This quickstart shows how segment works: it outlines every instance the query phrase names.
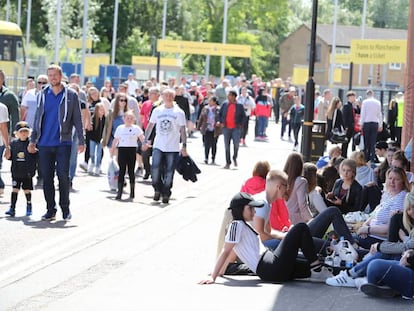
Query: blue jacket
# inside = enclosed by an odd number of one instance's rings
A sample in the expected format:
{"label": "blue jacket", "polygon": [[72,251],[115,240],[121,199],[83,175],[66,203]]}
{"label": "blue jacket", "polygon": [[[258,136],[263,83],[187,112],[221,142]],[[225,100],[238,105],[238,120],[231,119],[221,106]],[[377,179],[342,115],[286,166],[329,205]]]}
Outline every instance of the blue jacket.
{"label": "blue jacket", "polygon": [[[244,108],[242,104],[237,104],[236,102],[235,121],[236,127],[242,128],[244,122],[245,116]],[[222,105],[220,105],[219,115],[220,123],[224,125],[224,127],[227,127],[226,122],[226,117],[229,103],[227,102],[229,101],[225,101]]]}
{"label": "blue jacket", "polygon": [[[72,141],[72,130],[74,126],[79,140],[79,145],[83,145],[85,144],[83,132],[80,103],[77,93],[66,86],[64,86],[64,93],[59,107],[60,141]],[[44,114],[44,107],[45,95],[51,86],[48,86],[37,94],[37,108],[34,121],[32,134],[30,140],[33,143],[37,144],[42,134],[43,129],[42,126],[42,121]]]}

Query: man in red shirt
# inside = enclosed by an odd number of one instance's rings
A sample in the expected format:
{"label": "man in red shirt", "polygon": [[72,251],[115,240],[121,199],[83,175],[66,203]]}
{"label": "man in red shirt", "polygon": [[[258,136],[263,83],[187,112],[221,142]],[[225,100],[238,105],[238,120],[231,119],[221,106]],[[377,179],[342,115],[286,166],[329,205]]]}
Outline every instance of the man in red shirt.
{"label": "man in red shirt", "polygon": [[241,131],[243,123],[245,116],[243,105],[237,103],[236,98],[238,93],[234,90],[229,90],[227,97],[228,100],[224,102],[221,106],[219,113],[219,117],[222,127],[222,131],[224,138],[226,161],[225,169],[229,169],[231,164],[230,147],[230,143],[232,139],[233,141],[234,150],[233,155],[233,160],[234,166],[238,166],[237,160]]}

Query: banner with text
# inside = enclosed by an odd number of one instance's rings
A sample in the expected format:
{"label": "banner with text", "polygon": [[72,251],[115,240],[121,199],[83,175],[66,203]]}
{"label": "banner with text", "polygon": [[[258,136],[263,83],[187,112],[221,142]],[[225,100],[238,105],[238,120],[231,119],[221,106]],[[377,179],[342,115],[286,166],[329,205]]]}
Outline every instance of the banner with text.
{"label": "banner with text", "polygon": [[355,64],[376,64],[399,63],[406,63],[407,54],[407,40],[351,40],[351,54],[350,52],[351,61]]}

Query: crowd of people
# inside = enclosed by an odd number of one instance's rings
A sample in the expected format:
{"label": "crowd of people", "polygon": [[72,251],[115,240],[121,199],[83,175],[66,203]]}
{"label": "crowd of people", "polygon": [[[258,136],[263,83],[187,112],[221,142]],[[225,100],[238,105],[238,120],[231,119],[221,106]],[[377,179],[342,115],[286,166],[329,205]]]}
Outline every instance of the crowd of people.
{"label": "crowd of people", "polygon": [[[130,183],[129,199],[134,200],[136,175],[145,180],[150,178],[154,190],[153,199],[168,204],[171,197],[176,163],[179,156],[188,157],[187,140],[195,137],[197,130],[202,134],[205,165],[217,165],[217,144],[219,136],[223,135],[225,159],[224,169],[238,166],[239,146],[247,147],[246,138],[249,133],[250,118],[254,117],[255,127],[251,131],[256,142],[269,142],[266,133],[272,112],[276,123],[281,119],[281,139],[287,137],[293,144],[293,151],[286,160],[283,171],[272,169],[267,161],[257,162],[252,175],[241,187],[241,191],[233,197],[224,218],[218,245],[218,259],[211,276],[199,283],[204,284],[214,283],[217,277],[231,271],[250,271],[266,281],[283,282],[296,279],[308,279],[334,286],[358,287],[366,294],[376,296],[414,298],[414,288],[410,285],[413,279],[414,255],[412,242],[414,215],[413,175],[409,172],[410,160],[400,148],[403,105],[402,93],[389,104],[392,126],[383,125],[382,106],[371,89],[366,92],[366,99],[358,98],[353,90],[348,92],[345,104],[328,89],[315,93],[315,120],[326,121],[326,139],[334,142],[334,136],[346,137],[315,164],[303,162],[302,155],[297,152],[305,107],[299,90],[289,82],[278,78],[266,84],[253,74],[250,81],[242,74],[233,83],[225,78],[217,84],[215,79],[208,80],[195,74],[189,79],[183,77],[178,81],[173,77],[161,83],[152,80],[139,84],[132,73],[116,90],[108,80],[100,91],[89,82],[82,86],[79,75],[64,76],[59,65],[50,65],[45,74],[37,77],[35,85],[28,83],[28,89],[21,94],[21,102],[4,84],[5,74],[0,69],[0,113],[1,153],[12,162],[12,181],[11,205],[6,214],[13,218],[16,214],[17,193],[22,188],[26,197],[26,216],[32,215],[31,191],[33,187],[32,177],[37,176],[37,186],[42,188],[46,202],[46,211],[42,220],[55,220],[58,203],[65,221],[72,219],[69,196],[71,188],[76,187],[75,176],[78,154],[84,152],[84,161],[78,166],[90,175],[102,175],[102,159],[106,151],[120,165],[115,200],[122,200],[127,175]],[[323,259],[331,255],[333,237],[343,237],[359,255],[357,264],[337,272],[328,267]],[[366,220],[357,224],[346,221],[351,213],[366,213]],[[59,180],[59,202],[55,200],[54,174]],[[390,130],[392,140],[385,142],[379,133]],[[0,192],[4,193],[4,182],[0,179]],[[348,156],[350,140],[352,153]],[[334,234],[327,234],[331,227]],[[357,137],[365,143],[356,142]]]}

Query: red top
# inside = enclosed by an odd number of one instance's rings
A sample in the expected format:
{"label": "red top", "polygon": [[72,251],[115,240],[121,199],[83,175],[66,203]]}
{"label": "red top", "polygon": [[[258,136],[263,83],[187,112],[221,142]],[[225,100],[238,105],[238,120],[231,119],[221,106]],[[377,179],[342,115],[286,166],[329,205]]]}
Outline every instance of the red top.
{"label": "red top", "polygon": [[226,127],[230,129],[232,129],[236,128],[235,116],[236,108],[236,103],[230,103],[229,101],[226,117]]}
{"label": "red top", "polygon": [[272,204],[269,221],[272,228],[276,230],[283,231],[290,228],[291,224],[289,218],[288,210],[287,209],[285,200],[283,198],[277,200]]}

